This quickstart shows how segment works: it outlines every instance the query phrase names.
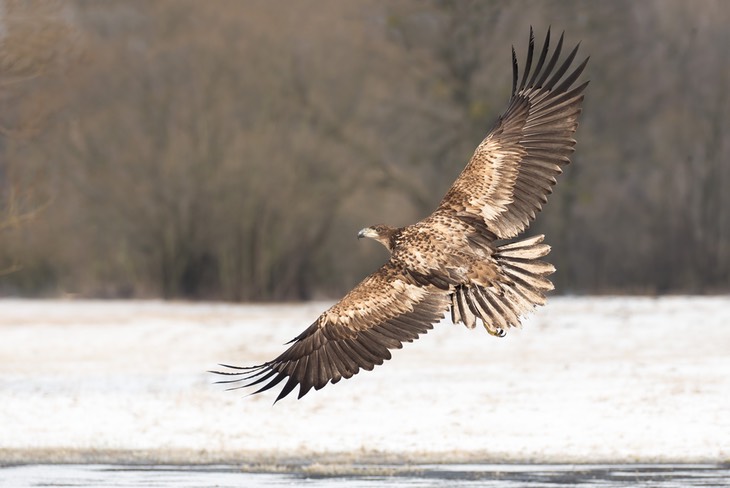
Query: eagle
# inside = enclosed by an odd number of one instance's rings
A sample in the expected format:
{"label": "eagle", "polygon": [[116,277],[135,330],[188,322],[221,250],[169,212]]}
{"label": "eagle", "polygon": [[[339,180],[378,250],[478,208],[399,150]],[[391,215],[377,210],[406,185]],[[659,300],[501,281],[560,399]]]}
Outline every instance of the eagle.
{"label": "eagle", "polygon": [[564,32],[551,54],[549,28],[533,70],[534,36],[531,27],[524,72],[520,78],[514,46],[512,50],[513,81],[510,102],[432,214],[411,226],[396,227],[380,224],[361,229],[357,237],[374,239],[388,249],[391,258],[349,292],[288,344],[288,349],[274,359],[255,366],[243,367],[220,364],[225,370],[212,372],[228,376],[218,383],[231,383],[230,389],[256,387],[252,394],[264,392],[286,380],[274,404],[299,386],[298,397],[357,374],[362,369],[369,371],[391,358],[391,351],[429,331],[450,311],[452,321],[473,329],[480,320],[489,334],[503,338],[508,328],[520,326],[521,318],[546,301],[545,293],[554,288],[548,277],[556,268],[542,259],[551,251],[542,234],[517,240],[539,213],[574,149],[579,116],[587,81],[574,87],[589,58],[572,68],[579,44],[559,64]]}

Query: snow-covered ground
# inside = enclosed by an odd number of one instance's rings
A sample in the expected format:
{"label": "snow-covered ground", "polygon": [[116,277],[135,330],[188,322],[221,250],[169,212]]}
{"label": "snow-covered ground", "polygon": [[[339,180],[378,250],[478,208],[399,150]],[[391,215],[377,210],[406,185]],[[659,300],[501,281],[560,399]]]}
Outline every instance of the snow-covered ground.
{"label": "snow-covered ground", "polygon": [[255,364],[272,358],[284,349],[283,344],[312,322],[327,303],[277,306],[130,302],[0,300],[0,462],[223,462],[273,465],[284,463],[451,462],[730,462],[730,297],[674,297],[670,298],[554,298],[526,321],[524,328],[497,340],[480,329],[472,331],[445,321],[432,332],[397,352],[385,365],[296,400],[293,395],[272,406],[275,393],[246,397],[243,392],[226,392],[207,371],[218,363]]}

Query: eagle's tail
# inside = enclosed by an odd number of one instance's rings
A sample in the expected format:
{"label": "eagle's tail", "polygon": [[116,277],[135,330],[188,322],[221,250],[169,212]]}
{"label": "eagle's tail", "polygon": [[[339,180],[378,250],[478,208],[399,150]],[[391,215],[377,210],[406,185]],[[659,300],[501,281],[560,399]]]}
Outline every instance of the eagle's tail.
{"label": "eagle's tail", "polygon": [[454,323],[463,322],[468,328],[474,328],[479,317],[489,333],[501,337],[505,335],[505,329],[512,326],[520,326],[521,317],[533,310],[535,306],[545,304],[545,292],[553,289],[553,283],[546,277],[556,271],[552,264],[538,260],[549,253],[551,247],[542,243],[545,235],[540,235],[498,247],[493,256],[500,268],[502,279],[488,287],[472,284],[458,287],[452,295],[451,314]]}

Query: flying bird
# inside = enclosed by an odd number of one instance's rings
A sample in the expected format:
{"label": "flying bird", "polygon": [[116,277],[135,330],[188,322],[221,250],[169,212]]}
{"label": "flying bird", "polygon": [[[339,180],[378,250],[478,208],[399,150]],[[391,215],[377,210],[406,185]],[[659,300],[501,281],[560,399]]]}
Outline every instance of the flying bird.
{"label": "flying bird", "polygon": [[534,38],[531,28],[524,72],[519,76],[516,55],[512,47],[513,83],[511,97],[507,107],[433,213],[415,224],[398,228],[380,224],[362,229],[357,238],[373,238],[388,249],[391,258],[290,342],[290,347],[273,360],[251,367],[221,365],[228,370],[214,372],[231,376],[220,383],[232,383],[232,389],[255,387],[254,394],[266,391],[286,380],[276,400],[282,399],[299,386],[298,397],[356,375],[361,369],[370,370],[391,358],[391,351],[427,332],[450,311],[452,321],[473,329],[479,320],[491,335],[502,337],[508,328],[519,326],[522,317],[545,302],[545,293],[554,288],[548,277],[556,268],[541,259],[551,250],[543,241],[544,235],[509,241],[524,232],[541,209],[574,149],[576,129],[587,82],[574,86],[589,58],[572,68],[579,44],[558,64],[563,44],[563,34],[551,54],[549,29],[533,70]]}

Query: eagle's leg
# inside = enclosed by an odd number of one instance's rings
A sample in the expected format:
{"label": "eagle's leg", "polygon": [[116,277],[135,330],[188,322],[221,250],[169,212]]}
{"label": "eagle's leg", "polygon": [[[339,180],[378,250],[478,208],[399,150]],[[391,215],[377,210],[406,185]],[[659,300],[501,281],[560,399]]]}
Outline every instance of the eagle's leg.
{"label": "eagle's leg", "polygon": [[507,333],[502,327],[496,326],[492,323],[490,315],[487,311],[487,301],[483,297],[483,290],[478,286],[470,288],[461,284],[451,295],[451,316],[454,324],[461,322],[465,324],[468,328],[474,328],[477,318],[481,320],[484,327],[490,335],[498,337],[504,337]]}
{"label": "eagle's leg", "polygon": [[[470,287],[470,292],[471,302],[478,312],[478,316],[482,321],[484,327],[490,335],[498,337],[504,337],[506,334],[505,330],[499,325],[495,325],[495,317],[499,317],[500,309],[495,310],[493,305],[490,307],[490,300],[487,298],[490,293],[484,287],[477,285]],[[501,318],[500,322],[504,322]]]}
{"label": "eagle's leg", "polygon": [[495,327],[484,322],[485,329],[487,330],[490,335],[498,337],[505,337],[506,335],[506,331],[500,327]]}
{"label": "eagle's leg", "polygon": [[503,328],[494,325],[487,320],[482,316],[482,322],[484,327],[490,335],[501,338],[506,336],[506,332]]}

